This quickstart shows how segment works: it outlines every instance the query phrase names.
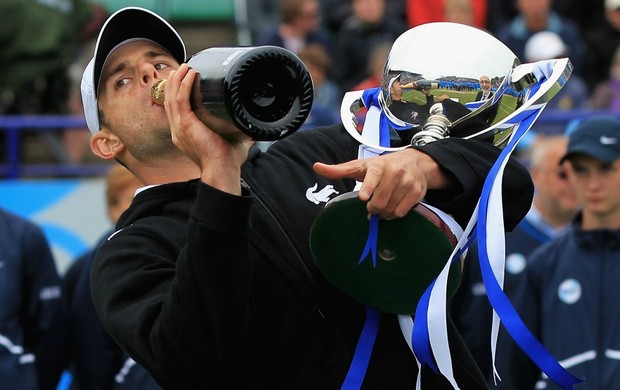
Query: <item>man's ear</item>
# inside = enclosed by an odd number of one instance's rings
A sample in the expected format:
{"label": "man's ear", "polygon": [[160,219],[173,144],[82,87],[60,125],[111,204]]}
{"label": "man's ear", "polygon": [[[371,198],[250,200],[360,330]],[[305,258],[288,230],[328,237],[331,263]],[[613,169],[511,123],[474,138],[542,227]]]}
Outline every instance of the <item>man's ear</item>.
{"label": "man's ear", "polygon": [[91,148],[94,154],[103,159],[108,160],[116,158],[125,148],[124,144],[122,142],[116,135],[112,133],[107,128],[103,128],[91,137]]}

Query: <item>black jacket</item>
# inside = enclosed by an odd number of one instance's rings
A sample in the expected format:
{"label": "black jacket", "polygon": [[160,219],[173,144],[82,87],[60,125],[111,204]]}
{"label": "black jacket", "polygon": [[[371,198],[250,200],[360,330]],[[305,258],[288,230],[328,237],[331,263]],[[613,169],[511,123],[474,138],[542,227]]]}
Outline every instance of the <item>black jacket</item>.
{"label": "black jacket", "polygon": [[[497,115],[501,100],[499,100],[494,104],[486,108],[483,113],[477,115],[484,120],[487,124],[491,125],[495,119]],[[476,96],[475,101],[482,101],[483,91],[479,91]],[[487,99],[492,99],[494,95],[494,91],[491,91]]]}
{"label": "black jacket", "polygon": [[67,365],[71,370],[73,378],[70,389],[93,390],[120,390],[124,389],[145,390],[158,388],[153,380],[143,368],[136,364],[128,365],[122,350],[109,335],[102,325],[94,307],[91,296],[90,273],[92,263],[98,248],[109,236],[110,232],[103,237],[92,249],[77,258],[63,277],[63,298],[66,309],[67,343]]}
{"label": "black jacket", "polygon": [[[348,369],[365,319],[365,308],[331,286],[319,273],[311,258],[308,242],[311,225],[329,197],[312,196],[318,193],[334,196],[351,190],[355,183],[350,180],[330,181],[315,174],[311,166],[316,161],[340,163],[357,157],[357,143],[338,125],[328,128],[298,132],[276,143],[265,153],[253,150],[243,168],[244,195],[236,196],[221,192],[198,181],[162,185],[140,192],[118,222],[118,230],[100,249],[93,265],[92,291],[96,307],[110,333],[137,362],[148,369],[165,389],[219,388],[322,389],[340,389]],[[459,184],[452,191],[428,191],[427,200],[452,214],[462,224],[466,223],[476,203],[486,174],[500,151],[485,142],[446,139],[423,147]],[[415,361],[403,338],[395,316],[383,315],[365,382],[365,388],[386,389],[414,388],[417,371]],[[510,230],[529,210],[533,189],[529,173],[513,160],[505,172],[506,222]],[[469,383],[474,367],[467,366],[471,360],[464,351],[455,352],[457,378],[462,378],[462,388],[480,388]],[[428,388],[441,388],[432,382]]]}

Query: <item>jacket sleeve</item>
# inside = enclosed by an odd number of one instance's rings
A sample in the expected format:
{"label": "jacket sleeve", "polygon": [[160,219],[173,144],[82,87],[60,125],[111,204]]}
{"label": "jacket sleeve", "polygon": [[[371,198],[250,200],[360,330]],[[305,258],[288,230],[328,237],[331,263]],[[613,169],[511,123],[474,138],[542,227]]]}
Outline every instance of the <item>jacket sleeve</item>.
{"label": "jacket sleeve", "polygon": [[[129,355],[152,374],[164,388],[192,388],[197,383],[221,383],[239,373],[231,372],[243,358],[249,342],[250,326],[252,256],[250,248],[249,219],[252,202],[251,197],[226,194],[199,182],[197,196],[187,222],[184,218],[185,209],[178,219],[154,217],[145,218],[117,232],[98,251],[91,273],[92,294],[99,315],[106,329]],[[196,371],[197,366],[206,368]]]}
{"label": "jacket sleeve", "polygon": [[[453,178],[456,187],[448,190],[429,190],[426,198],[429,203],[451,214],[460,225],[466,225],[480,197],[484,183],[491,168],[501,153],[500,149],[485,141],[463,139],[457,138],[448,138],[415,148],[430,155],[440,166],[442,170]],[[503,177],[502,188],[504,219],[506,231],[512,231],[529,210],[532,202],[534,187],[528,171],[516,158],[511,157],[506,166]]]}

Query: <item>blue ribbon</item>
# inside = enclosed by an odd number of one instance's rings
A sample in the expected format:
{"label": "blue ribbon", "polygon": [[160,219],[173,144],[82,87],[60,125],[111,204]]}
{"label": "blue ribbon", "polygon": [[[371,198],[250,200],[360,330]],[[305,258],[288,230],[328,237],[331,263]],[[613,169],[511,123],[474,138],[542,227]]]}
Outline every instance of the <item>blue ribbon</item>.
{"label": "blue ribbon", "polygon": [[[422,366],[427,365],[436,372],[440,372],[433,356],[432,350],[430,343],[428,328],[428,313],[431,293],[435,285],[435,279],[427,288],[422,295],[416,309],[414,326],[412,332],[412,347],[415,355]],[[498,101],[506,90],[508,86],[508,80],[511,79],[512,69],[498,88],[493,96],[491,105]],[[451,261],[454,262],[471,244],[476,235],[475,229],[464,246],[460,249],[459,254],[453,257]],[[475,102],[469,102],[464,105],[471,110],[475,110],[485,103],[484,101],[477,101]],[[525,118],[530,116],[531,112],[517,114],[511,122],[517,124]],[[493,168],[499,169],[503,160],[509,156],[509,154],[504,155],[504,152],[509,148],[505,148],[500,155]],[[486,178],[485,185],[490,186],[494,180],[490,180],[490,174]],[[540,84],[533,86],[538,89]]]}
{"label": "blue ribbon", "polygon": [[[496,280],[488,256],[486,227],[490,193],[504,162],[510,155],[520,140],[533,124],[544,105],[520,112],[502,127],[515,126],[514,134],[491,169],[484,183],[478,213],[478,223],[465,244],[450,261],[455,262],[470,245],[477,234],[480,238],[479,257],[483,280],[491,304],[509,333],[521,348],[549,378],[564,389],[572,389],[573,385],[584,381],[575,377],[560,365],[539,341],[529,331],[516,312]],[[440,371],[434,359],[429,336],[428,315],[431,293],[435,285],[436,279],[424,292],[416,309],[414,325],[411,336],[411,344],[415,355],[422,366],[426,365],[436,372]],[[378,313],[367,307],[367,316],[363,331],[357,346],[354,359],[342,389],[361,388],[378,328]],[[370,221],[369,237],[358,265],[366,258],[370,251],[373,255],[373,266],[376,266],[376,243],[378,232],[378,216],[372,215]],[[382,146],[389,145],[389,133],[390,125],[397,130],[408,128],[396,125],[381,111],[379,122],[380,128],[380,142]],[[378,99],[382,89],[374,88],[363,92],[362,98],[366,107],[380,106]],[[496,104],[508,87],[507,81],[511,77],[507,77],[494,95],[491,104]],[[534,96],[544,81],[546,75],[541,75],[537,83],[526,92],[528,97]],[[483,103],[474,102],[466,105],[472,110],[477,108]]]}
{"label": "blue ribbon", "polygon": [[[493,273],[486,249],[487,245],[486,220],[488,213],[488,206],[491,187],[498,173],[500,164],[496,163],[492,168],[484,184],[481,199],[481,205],[477,230],[480,239],[479,252],[479,259],[483,280],[490,303],[499,316],[507,331],[519,346],[549,378],[563,389],[573,389],[573,385],[584,381],[569,373],[565,368],[560,365],[543,345],[536,339],[523,322],[498,283]],[[532,125],[537,116],[535,111],[520,123],[514,136],[500,155],[498,163],[506,159],[515,147],[519,139]]]}
{"label": "blue ribbon", "polygon": [[370,216],[369,225],[369,232],[366,244],[363,251],[361,257],[358,262],[358,265],[362,263],[368,255],[370,253],[372,256],[372,260],[373,268],[376,268],[376,260],[377,244],[378,232],[379,216],[375,214]]}
{"label": "blue ribbon", "polygon": [[378,331],[380,312],[369,307],[366,307],[366,319],[355,351],[353,360],[341,389],[346,390],[360,389],[362,385],[371,355],[374,344]]}
{"label": "blue ribbon", "polygon": [[[361,387],[368,364],[378,329],[378,318],[375,317],[374,310],[367,308],[367,316],[363,331],[358,342],[351,366],[343,385],[343,389],[352,389]],[[423,294],[416,309],[414,326],[411,337],[413,351],[421,365],[428,365],[435,373],[440,371],[434,359],[428,333],[428,312],[431,292],[435,285],[434,280]],[[515,134],[508,146],[504,149],[488,175],[483,188],[483,195],[486,194],[486,200],[483,213],[479,213],[479,218],[486,215],[490,188],[496,177],[502,161],[507,158],[518,141],[520,134]],[[362,254],[358,262],[359,265],[366,259],[369,253],[372,255],[373,267],[376,267],[376,257],[379,215],[371,215],[369,223],[369,234]],[[398,130],[407,129],[394,123],[381,111],[379,121],[380,146],[389,146],[389,136],[390,126]],[[523,133],[530,128],[539,110],[533,112],[525,112],[515,116],[512,121]],[[379,102],[380,87],[363,91],[362,99],[366,107],[380,107]],[[464,246],[458,252],[451,261],[456,261],[469,246],[477,234],[475,229]],[[538,88],[537,83],[529,92],[532,96]],[[496,93],[493,98],[497,99],[501,98],[501,93]],[[485,236],[483,245],[486,245],[486,231],[482,231]],[[503,85],[499,88],[503,92],[507,85]],[[490,269],[490,263],[487,256],[486,259]],[[480,225],[476,228],[480,229]]]}
{"label": "blue ribbon", "polygon": [[[363,382],[370,358],[378,330],[379,316],[379,312],[371,308],[367,307],[365,325],[358,341],[351,365],[341,389],[359,389]],[[366,259],[369,254],[372,256],[373,268],[376,268],[376,257],[379,222],[379,216],[375,214],[370,216],[369,223],[369,232],[363,252],[358,262],[358,266]],[[381,109],[379,117],[379,144],[382,146],[390,146],[390,127],[400,130],[408,128],[393,123]],[[366,108],[376,107],[380,108],[379,97],[382,88],[371,88],[363,91],[362,96],[363,102]],[[374,124],[366,124],[371,126]]]}
{"label": "blue ribbon", "polygon": [[[502,290],[493,273],[487,251],[486,219],[489,212],[488,208],[491,189],[496,179],[504,160],[509,157],[519,140],[529,129],[533,124],[541,108],[520,113],[510,121],[516,125],[515,134],[500,154],[499,158],[492,167],[483,186],[478,217],[478,224],[475,231],[480,240],[479,251],[479,258],[483,280],[491,305],[497,313],[508,332],[519,346],[550,379],[564,389],[573,389],[573,385],[583,381],[575,377],[560,365],[539,341],[531,334]],[[415,354],[422,365],[427,365],[437,372],[437,367],[432,354],[428,332],[427,317],[431,292],[434,286],[434,281],[424,293],[416,310],[416,319],[412,333],[414,350]],[[533,95],[538,86],[534,87],[529,95]],[[472,242],[470,237],[467,245]]]}
{"label": "blue ribbon", "polygon": [[414,354],[422,367],[426,365],[430,367],[436,374],[440,371],[433,357],[432,351],[430,343],[427,316],[427,312],[429,305],[431,292],[435,285],[436,280],[434,280],[428,287],[422,295],[416,308],[414,325],[412,332],[412,346]]}
{"label": "blue ribbon", "polygon": [[[379,217],[378,215],[371,215],[369,222],[369,234],[363,252],[359,261],[358,265],[362,263],[368,255],[369,253],[372,255],[373,267],[376,267],[376,254],[378,233]],[[405,130],[411,128],[411,125],[399,125],[395,123],[387,117],[383,110],[381,110],[379,118],[379,145],[385,147],[390,147],[390,128],[393,128],[397,130]],[[380,108],[379,97],[382,92],[380,87],[363,90],[362,99],[365,107],[369,108],[374,106]]]}
{"label": "blue ribbon", "polygon": [[[412,347],[416,357],[422,366],[428,365],[434,372],[439,373],[439,369],[433,356],[429,338],[428,321],[428,311],[430,303],[430,299],[431,293],[435,285],[436,278],[427,288],[422,295],[416,308],[414,325],[412,332]],[[475,231],[468,238],[466,243],[457,252],[452,259],[451,262],[457,261],[464,253],[476,237]]]}
{"label": "blue ribbon", "polygon": [[[381,110],[379,122],[379,145],[384,146],[389,146],[390,143],[389,138],[389,118],[384,114],[383,110]],[[380,108],[379,100],[379,96],[381,93],[381,88],[373,88],[365,90],[362,94],[362,100],[366,108],[369,109],[374,106]]]}
{"label": "blue ribbon", "polygon": [[362,96],[362,100],[366,108],[377,107],[381,109],[380,118],[380,146],[389,147],[390,145],[389,131],[391,127],[398,131],[410,129],[414,126],[410,124],[401,125],[394,122],[386,115],[379,102],[379,96],[382,92],[381,88],[372,88],[363,91]]}
{"label": "blue ribbon", "polygon": [[[490,171],[483,186],[478,215],[478,224],[465,246],[468,247],[476,234],[480,238],[479,257],[483,280],[491,304],[509,333],[517,343],[549,378],[564,389],[572,389],[573,385],[582,381],[565,370],[530,332],[520,318],[499,285],[493,273],[486,249],[487,245],[486,223],[487,219],[490,193],[493,185],[504,162],[510,155],[523,135],[530,129],[544,106],[528,110],[517,115],[508,122],[506,126],[515,125],[515,131],[507,146],[503,149]],[[437,373],[438,368],[433,356],[428,329],[428,314],[431,292],[435,284],[435,280],[424,292],[416,309],[416,319],[412,333],[412,345],[415,354],[421,365],[427,365]],[[542,77],[538,83],[534,84],[527,92],[528,97],[534,96],[544,81]],[[499,99],[500,94],[496,93],[493,99]],[[506,85],[502,85],[500,89],[505,90]],[[470,109],[478,108],[470,105]],[[452,261],[459,258],[455,256]]]}

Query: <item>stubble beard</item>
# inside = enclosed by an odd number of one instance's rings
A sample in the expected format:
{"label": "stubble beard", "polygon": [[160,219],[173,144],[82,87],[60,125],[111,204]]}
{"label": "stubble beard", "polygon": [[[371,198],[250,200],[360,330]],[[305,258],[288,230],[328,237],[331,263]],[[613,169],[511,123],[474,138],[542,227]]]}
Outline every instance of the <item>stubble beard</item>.
{"label": "stubble beard", "polygon": [[[172,156],[180,155],[180,150],[173,144],[170,131],[165,122],[164,126],[160,124],[156,125],[152,123],[141,123],[133,134],[137,134],[131,142],[126,142],[125,145],[129,152],[138,160],[146,163],[168,158]],[[151,129],[146,131],[142,129]]]}

